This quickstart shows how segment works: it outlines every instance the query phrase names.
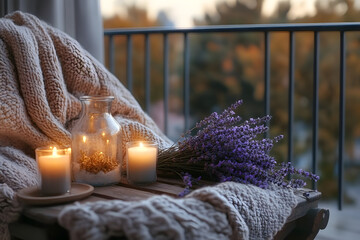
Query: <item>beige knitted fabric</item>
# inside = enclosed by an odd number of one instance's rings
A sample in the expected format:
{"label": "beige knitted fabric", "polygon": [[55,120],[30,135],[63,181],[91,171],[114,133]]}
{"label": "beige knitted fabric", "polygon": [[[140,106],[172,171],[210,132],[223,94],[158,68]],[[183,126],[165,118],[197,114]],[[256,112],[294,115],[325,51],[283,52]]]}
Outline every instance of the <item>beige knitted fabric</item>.
{"label": "beige knitted fabric", "polygon": [[42,146],[47,146],[53,143],[70,145],[70,128],[82,109],[78,98],[83,95],[111,95],[115,97],[111,111],[122,127],[123,143],[130,140],[141,139],[155,141],[162,147],[166,146],[171,143],[160,131],[150,117],[144,113],[137,102],[116,77],[107,71],[105,67],[89,54],[74,40],[64,33],[51,27],[33,16],[19,11],[0,19],[0,239],[8,237],[6,224],[17,216],[18,207],[14,193],[22,188],[38,184],[38,175],[34,158],[34,148]]}
{"label": "beige knitted fabric", "polygon": [[149,239],[185,240],[190,239],[205,240],[224,240],[229,239],[234,240],[249,239],[253,240],[272,239],[285,223],[296,203],[293,192],[286,189],[273,186],[270,190],[265,190],[252,185],[246,185],[238,183],[226,182],[213,187],[208,187],[197,190],[182,199],[177,199],[166,196],[156,196],[143,201],[127,202],[117,200],[96,202],[84,204],[75,204],[64,209],[59,216],[59,223],[70,232],[71,239],[88,240],[96,240],[107,239],[111,236],[124,236],[128,239],[138,240]]}
{"label": "beige knitted fabric", "polygon": [[[112,113],[122,127],[123,143],[131,140],[142,139],[156,141],[162,148],[172,143],[161,132],[154,123],[142,110],[136,101],[120,82],[74,40],[65,34],[49,26],[32,15],[17,12],[0,20],[0,239],[8,239],[7,224],[16,219],[21,207],[16,200],[16,191],[22,188],[38,184],[38,174],[34,157],[34,148],[54,144],[70,144],[70,129],[79,114],[81,106],[78,98],[83,95],[112,95],[116,98],[112,106]],[[164,196],[159,196],[139,202],[105,201],[82,205],[76,204],[64,210],[59,217],[60,223],[69,230],[74,239],[104,239],[110,235],[125,235],[133,239],[270,239],[281,227],[295,205],[294,193],[285,189],[264,190],[250,185],[225,183],[217,186],[201,189],[182,199],[176,199]]]}

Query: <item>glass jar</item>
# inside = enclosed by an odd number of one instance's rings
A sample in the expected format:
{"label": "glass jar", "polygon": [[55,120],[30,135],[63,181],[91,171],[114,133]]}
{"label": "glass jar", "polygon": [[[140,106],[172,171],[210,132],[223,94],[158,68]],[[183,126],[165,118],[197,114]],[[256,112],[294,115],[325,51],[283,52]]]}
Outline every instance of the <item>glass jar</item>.
{"label": "glass jar", "polygon": [[101,186],[120,182],[121,178],[121,170],[122,156],[121,145],[120,126],[110,113],[111,104],[114,99],[112,96],[82,96],[80,98],[82,105],[81,117],[72,129],[72,164],[73,178],[75,182],[86,183],[95,186]]}

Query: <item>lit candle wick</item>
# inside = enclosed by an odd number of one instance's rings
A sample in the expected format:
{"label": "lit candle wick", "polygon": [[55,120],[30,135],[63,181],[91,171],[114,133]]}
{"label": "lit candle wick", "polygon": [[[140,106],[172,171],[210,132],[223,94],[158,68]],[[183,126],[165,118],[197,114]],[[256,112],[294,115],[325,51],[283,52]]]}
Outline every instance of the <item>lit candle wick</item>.
{"label": "lit candle wick", "polygon": [[85,144],[86,140],[86,136],[83,136],[83,141]]}

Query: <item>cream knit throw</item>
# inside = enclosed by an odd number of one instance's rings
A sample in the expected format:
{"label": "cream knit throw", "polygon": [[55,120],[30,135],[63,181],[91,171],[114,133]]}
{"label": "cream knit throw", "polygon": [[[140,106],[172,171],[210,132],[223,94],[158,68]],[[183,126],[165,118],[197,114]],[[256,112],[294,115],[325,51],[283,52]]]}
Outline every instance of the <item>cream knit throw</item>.
{"label": "cream knit throw", "polygon": [[[38,174],[34,157],[34,148],[54,144],[70,144],[70,127],[79,114],[81,108],[79,96],[86,95],[112,95],[116,97],[112,107],[112,113],[121,125],[124,143],[131,140],[140,139],[155,141],[163,148],[171,143],[161,132],[154,123],[142,110],[136,101],[120,82],[74,40],[65,34],[49,26],[32,15],[17,12],[0,20],[0,179],[0,239],[8,239],[7,223],[15,220],[21,208],[16,199],[16,191],[22,188],[38,184]],[[125,235],[133,239],[270,239],[282,226],[296,204],[293,192],[283,189],[263,190],[254,186],[231,183],[225,183],[214,187],[210,187],[196,191],[184,199],[176,199],[165,196],[158,196],[144,201],[134,202],[111,201],[91,203],[83,205],[74,205],[64,210],[59,217],[60,223],[69,230],[73,239],[104,239],[110,235]]]}
{"label": "cream knit throw", "polygon": [[169,140],[162,134],[150,117],[146,115],[133,97],[119,81],[100,63],[87,52],[74,40],[64,33],[49,26],[32,15],[16,12],[0,20],[0,239],[8,239],[7,223],[15,219],[20,209],[16,201],[15,192],[22,188],[38,184],[38,175],[34,158],[34,148],[42,146],[47,146],[53,143],[70,145],[70,127],[79,114],[81,107],[79,97],[83,95],[111,95],[115,97],[112,107],[112,113],[122,127],[123,143],[130,140],[141,139],[155,141],[162,147],[171,144]]}
{"label": "cream knit throw", "polygon": [[88,203],[83,205],[75,204],[66,208],[60,213],[59,222],[62,226],[69,230],[71,239],[90,240],[107,239],[111,236],[124,236],[128,239],[140,240],[147,239],[171,239],[182,240],[193,239],[220,240],[231,239],[235,240],[248,239],[258,240],[263,239],[272,239],[276,233],[280,230],[296,203],[293,193],[287,189],[275,187],[269,190],[264,190],[252,185],[247,185],[231,182],[226,182],[213,187],[208,187],[197,190],[182,199],[176,199],[166,196],[156,196],[143,201],[127,202],[117,200]]}

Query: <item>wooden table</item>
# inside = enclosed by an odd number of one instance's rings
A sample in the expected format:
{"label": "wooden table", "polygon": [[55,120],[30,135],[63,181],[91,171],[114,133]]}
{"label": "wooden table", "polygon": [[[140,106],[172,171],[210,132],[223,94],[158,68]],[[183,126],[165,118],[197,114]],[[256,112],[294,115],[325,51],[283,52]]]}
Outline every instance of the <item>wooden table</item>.
{"label": "wooden table", "polygon": [[[298,203],[296,208],[292,212],[282,230],[277,233],[274,239],[314,239],[320,229],[325,229],[329,218],[329,211],[324,209],[318,209],[318,202],[321,196],[321,192],[317,192],[307,189],[301,189],[296,191],[296,195]],[[9,225],[11,236],[15,239],[34,239],[38,240],[47,239],[69,239],[68,234],[66,230],[57,224],[57,217],[61,210],[70,203],[64,204],[48,206],[25,206],[20,219],[16,222]],[[156,183],[146,186],[131,186],[124,180],[121,184],[103,187],[96,187],[93,193],[88,197],[79,201],[81,203],[92,202],[96,201],[117,199],[127,201],[142,200],[158,194],[165,194],[176,197],[178,193],[182,191],[183,187],[181,182],[175,179],[159,178]]]}

